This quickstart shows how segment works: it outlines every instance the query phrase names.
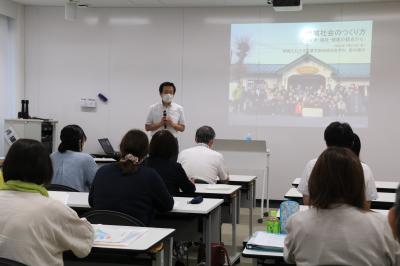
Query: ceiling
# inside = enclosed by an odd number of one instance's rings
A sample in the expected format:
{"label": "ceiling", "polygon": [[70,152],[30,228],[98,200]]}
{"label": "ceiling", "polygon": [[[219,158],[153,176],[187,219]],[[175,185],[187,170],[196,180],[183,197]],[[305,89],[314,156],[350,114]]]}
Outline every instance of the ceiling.
{"label": "ceiling", "polygon": [[[87,4],[91,7],[221,7],[244,6],[265,6],[267,1],[268,0],[76,0],[80,3]],[[400,2],[400,0],[303,0],[303,5],[312,4],[330,4],[347,3],[388,2]],[[67,0],[14,0],[12,1],[27,5],[56,6],[63,6]]]}

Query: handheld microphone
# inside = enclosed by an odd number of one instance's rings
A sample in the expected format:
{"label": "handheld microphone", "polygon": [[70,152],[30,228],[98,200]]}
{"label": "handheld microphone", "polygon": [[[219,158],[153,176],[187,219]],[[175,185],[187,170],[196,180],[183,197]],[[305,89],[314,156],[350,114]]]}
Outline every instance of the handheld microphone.
{"label": "handheld microphone", "polygon": [[[167,114],[166,110],[164,110],[163,113],[163,117],[166,118]],[[167,126],[164,122],[164,130],[165,128],[166,130]]]}

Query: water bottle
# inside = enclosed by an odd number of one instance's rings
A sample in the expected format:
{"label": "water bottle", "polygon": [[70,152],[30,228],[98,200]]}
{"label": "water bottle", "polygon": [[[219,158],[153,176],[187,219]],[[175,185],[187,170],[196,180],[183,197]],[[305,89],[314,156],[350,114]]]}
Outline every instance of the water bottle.
{"label": "water bottle", "polygon": [[251,142],[252,141],[252,137],[250,133],[248,133],[245,137],[245,141],[247,142]]}

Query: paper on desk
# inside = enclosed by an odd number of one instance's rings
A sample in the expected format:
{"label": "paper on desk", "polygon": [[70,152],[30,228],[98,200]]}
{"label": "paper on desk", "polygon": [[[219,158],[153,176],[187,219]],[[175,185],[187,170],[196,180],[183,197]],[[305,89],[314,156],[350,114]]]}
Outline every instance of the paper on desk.
{"label": "paper on desk", "polygon": [[95,231],[95,237],[94,244],[102,245],[117,246],[128,246],[129,244],[143,236],[148,229],[144,228],[128,228],[130,229],[118,227],[112,228],[114,227],[108,227],[101,225],[92,225]]}
{"label": "paper on desk", "polygon": [[277,251],[283,251],[284,245],[284,240],[286,236],[287,235],[281,234],[275,234],[259,231],[260,232],[256,232],[253,236],[248,242],[246,246],[249,249],[274,250]]}
{"label": "paper on desk", "polygon": [[176,200],[174,200],[174,204],[173,209],[175,209],[179,207],[180,206],[180,202]]}
{"label": "paper on desk", "polygon": [[49,195],[49,197],[55,200],[59,201],[64,204],[66,205],[68,201],[69,196],[68,192],[56,191],[48,191]]}

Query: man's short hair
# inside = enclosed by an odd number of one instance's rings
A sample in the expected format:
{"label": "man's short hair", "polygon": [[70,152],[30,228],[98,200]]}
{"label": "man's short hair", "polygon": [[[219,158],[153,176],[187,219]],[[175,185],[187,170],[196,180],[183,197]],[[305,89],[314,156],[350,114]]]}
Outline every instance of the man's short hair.
{"label": "man's short hair", "polygon": [[351,127],[348,123],[343,123],[336,121],[337,122],[333,122],[325,129],[324,136],[325,142],[328,147],[333,147],[331,146],[350,148],[351,150],[354,140],[354,135],[353,131]]}
{"label": "man's short hair", "polygon": [[176,91],[176,88],[174,84],[175,83],[169,82],[164,82],[160,84],[159,89],[159,93],[162,94],[163,90],[163,88],[167,86],[167,87],[169,86],[173,87],[173,91],[175,95]]}
{"label": "man's short hair", "polygon": [[215,132],[212,127],[208,126],[203,126],[196,130],[196,142],[198,143],[202,143],[207,144],[212,140],[214,139],[216,135]]}

